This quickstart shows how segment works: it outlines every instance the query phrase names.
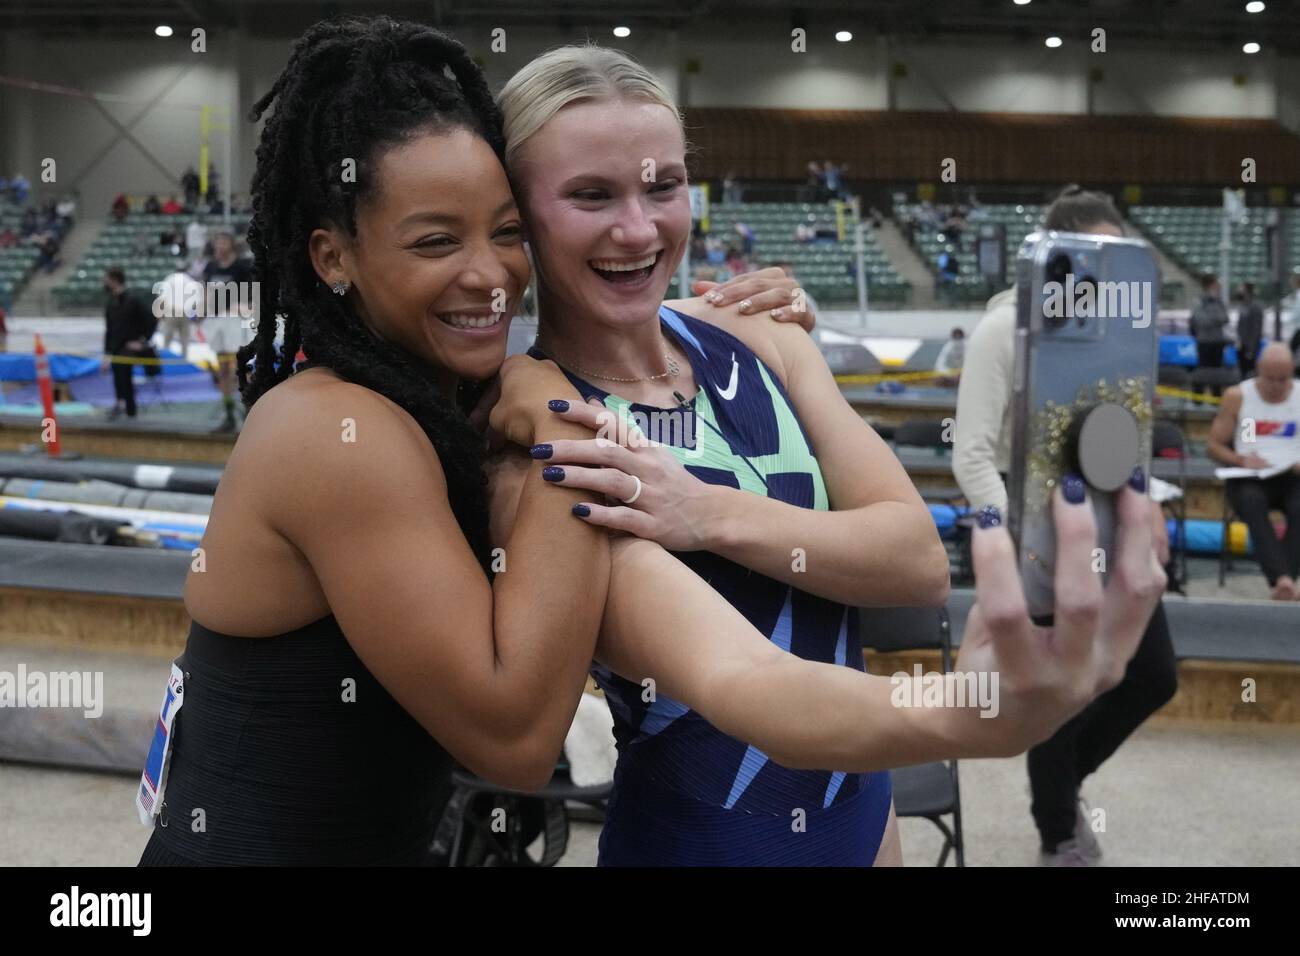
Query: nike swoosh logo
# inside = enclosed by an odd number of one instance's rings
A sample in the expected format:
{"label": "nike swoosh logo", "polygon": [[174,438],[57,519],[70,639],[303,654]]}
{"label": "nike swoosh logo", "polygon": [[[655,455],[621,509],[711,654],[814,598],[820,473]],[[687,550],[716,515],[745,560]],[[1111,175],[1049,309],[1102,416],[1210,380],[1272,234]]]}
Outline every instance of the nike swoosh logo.
{"label": "nike swoosh logo", "polygon": [[726,389],[720,389],[715,385],[715,389],[720,397],[728,402],[734,399],[738,386],[738,366],[733,351],[732,356],[732,369],[729,383]]}

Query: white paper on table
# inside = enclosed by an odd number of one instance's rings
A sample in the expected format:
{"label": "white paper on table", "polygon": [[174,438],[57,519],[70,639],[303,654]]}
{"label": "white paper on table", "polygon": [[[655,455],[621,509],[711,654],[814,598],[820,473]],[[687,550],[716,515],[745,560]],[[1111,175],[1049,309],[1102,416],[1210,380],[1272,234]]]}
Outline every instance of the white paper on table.
{"label": "white paper on table", "polygon": [[1215,469],[1215,476],[1220,479],[1255,478],[1264,480],[1285,472],[1292,468],[1294,464],[1287,464],[1261,469],[1254,469],[1239,467],[1223,467]]}

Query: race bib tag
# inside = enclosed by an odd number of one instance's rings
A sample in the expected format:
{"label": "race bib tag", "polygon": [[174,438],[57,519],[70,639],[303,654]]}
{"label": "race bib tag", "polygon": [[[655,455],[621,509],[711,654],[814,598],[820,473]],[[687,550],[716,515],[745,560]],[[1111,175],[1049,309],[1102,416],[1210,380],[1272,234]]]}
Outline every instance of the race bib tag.
{"label": "race bib tag", "polygon": [[173,662],[167,689],[154,730],[153,736],[136,799],[136,806],[141,823],[150,827],[160,812],[171,752],[172,730],[176,716],[182,706],[184,689],[184,675],[177,662]]}

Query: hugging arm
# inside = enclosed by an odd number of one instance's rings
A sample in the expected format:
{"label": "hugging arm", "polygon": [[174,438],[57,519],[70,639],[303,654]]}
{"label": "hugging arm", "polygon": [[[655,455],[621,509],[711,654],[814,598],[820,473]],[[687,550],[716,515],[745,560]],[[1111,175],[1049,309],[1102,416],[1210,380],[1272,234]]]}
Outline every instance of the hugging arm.
{"label": "hugging arm", "polygon": [[[540,480],[520,497],[518,517],[504,542],[506,569],[490,583],[451,509],[443,464],[416,422],[392,402],[360,386],[341,384],[292,415],[274,415],[273,400],[251,412],[268,417],[266,452],[273,495],[265,504],[278,531],[304,555],[346,637],[366,667],[405,710],[457,760],[481,776],[520,789],[538,788],[548,782],[583,689],[604,605],[608,571],[608,544],[604,533],[569,518],[571,492],[542,487]],[[575,426],[538,417],[540,437],[564,435]],[[339,421],[353,421],[356,441],[339,441]],[[566,384],[557,376],[538,397],[537,405]]]}
{"label": "hugging arm", "polygon": [[[1144,497],[1126,488],[1121,509],[1120,564],[1112,578],[1112,599],[1102,612],[1100,582],[1087,570],[1096,537],[1091,509],[1058,503],[1058,591],[1068,603],[1054,632],[1033,628],[1027,616],[1009,536],[1003,528],[978,531],[974,548],[977,580],[977,608],[967,626],[963,657],[976,671],[1000,675],[1002,688],[995,716],[983,717],[972,708],[920,707],[923,678],[870,676],[840,665],[810,662],[778,649],[705,581],[654,542],[626,536],[612,540],[609,586],[595,657],[632,683],[654,680],[656,691],[693,709],[725,733],[756,746],[787,767],[863,772],[946,758],[1010,756],[1043,739],[1100,690],[1117,683],[1163,587],[1163,575],[1150,564],[1150,527]],[[496,533],[510,532],[510,500],[532,479],[521,465],[497,471],[494,498]]]}

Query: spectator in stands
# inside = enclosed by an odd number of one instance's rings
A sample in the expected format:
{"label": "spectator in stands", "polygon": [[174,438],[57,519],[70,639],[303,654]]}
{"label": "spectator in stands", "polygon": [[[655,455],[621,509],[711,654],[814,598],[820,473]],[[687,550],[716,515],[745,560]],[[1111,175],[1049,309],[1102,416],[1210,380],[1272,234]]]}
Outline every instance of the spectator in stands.
{"label": "spectator in stands", "polygon": [[732,276],[740,275],[748,270],[748,265],[740,250],[736,246],[732,246],[727,249],[725,266]]}
{"label": "spectator in stands", "polygon": [[937,283],[936,294],[939,299],[950,304],[955,301],[956,292],[955,285],[960,273],[959,263],[954,252],[948,249],[944,249],[939,254],[936,261],[937,269]]}
{"label": "spectator in stands", "polygon": [[62,236],[70,230],[74,223],[77,206],[76,200],[70,195],[66,195],[55,205],[55,211]]}
{"label": "spectator in stands", "polygon": [[15,204],[22,206],[26,202],[30,193],[30,184],[27,178],[21,173],[16,173],[9,183],[9,187],[12,193]]}
{"label": "spectator in stands", "polygon": [[734,170],[729,170],[724,177],[722,188],[722,202],[728,204],[740,203],[742,200],[742,189],[735,174]]}
{"label": "spectator in stands", "polygon": [[737,222],[735,225],[735,231],[740,238],[742,252],[747,257],[752,255],[755,239],[755,234],[753,229],[745,223]]}
{"label": "spectator in stands", "polygon": [[846,194],[843,182],[843,174],[848,168],[848,164],[838,165],[827,159],[822,166],[822,178],[826,194],[824,198],[829,199],[846,199]]}
{"label": "spectator in stands", "polygon": [[815,160],[808,163],[808,177],[806,183],[810,198],[809,202],[824,202],[826,197],[826,185],[824,172],[821,163]]}
{"label": "spectator in stands", "polygon": [[[1056,866],[1089,866],[1102,854],[1079,794],[1081,782],[1107,760],[1132,732],[1174,695],[1177,685],[1176,664],[1163,606],[1158,604],[1121,683],[1101,696],[1058,730],[1052,738],[1029,751],[1028,766],[1032,796],[1031,810],[1041,838],[1041,864]],[[1010,467],[1012,375],[1015,354],[1016,294],[1014,287],[993,296],[967,347],[957,401],[953,473],[973,511],[992,504],[1004,512],[1009,501],[1004,478]],[[1046,229],[1091,234],[1123,236],[1123,221],[1108,196],[1069,186],[1047,209]],[[1158,504],[1151,502],[1155,549],[1162,565],[1170,562],[1166,522]],[[1140,491],[1148,486],[1143,476]]]}
{"label": "spectator in stands", "polygon": [[202,309],[204,301],[204,286],[188,274],[186,260],[178,259],[175,264],[175,271],[154,286],[155,297],[153,311],[154,317],[159,320],[163,336],[162,345],[165,350],[174,338],[179,341],[179,354],[182,358],[187,357],[191,323]]}
{"label": "spectator in stands", "polygon": [[240,257],[234,236],[228,230],[218,229],[212,236],[213,255],[205,267],[203,277],[206,295],[215,304],[217,314],[208,315],[206,309],[202,328],[210,346],[218,357],[218,369],[214,377],[222,393],[224,419],[215,431],[232,431],[237,429],[234,394],[236,383],[235,366],[237,350],[253,338],[243,315],[257,302],[252,290],[252,266],[250,261]]}
{"label": "spectator in stands", "polygon": [[175,256],[180,254],[182,250],[181,245],[181,231],[176,227],[171,225],[167,225],[160,231],[158,244],[170,255]]}
{"label": "spectator in stands", "polygon": [[1289,317],[1289,322],[1283,322],[1283,334],[1285,337],[1287,326],[1293,331],[1289,340],[1290,349],[1297,365],[1297,377],[1300,377],[1300,274],[1292,276],[1293,293],[1289,296],[1290,302]]}
{"label": "spectator in stands", "polygon": [[5,226],[0,232],[0,248],[11,248],[17,246],[19,239],[18,235],[10,226]]}
{"label": "spectator in stands", "polygon": [[185,236],[185,242],[186,250],[191,262],[195,261],[205,256],[205,250],[207,245],[209,232],[208,227],[197,218],[187,225]]}
{"label": "spectator in stands", "polygon": [[[1228,478],[1225,491],[1230,504],[1250,529],[1250,538],[1274,600],[1291,601],[1300,597],[1300,396],[1300,387],[1294,379],[1295,363],[1286,346],[1275,342],[1261,352],[1256,376],[1228,389],[1211,427],[1207,443],[1207,454],[1223,466],[1256,470],[1271,476]],[[1279,542],[1268,514],[1271,508],[1284,512],[1286,519],[1285,537]]]}
{"label": "spectator in stands", "polygon": [[61,246],[57,233],[53,231],[44,231],[35,234],[32,238],[32,242],[38,250],[39,256],[38,267],[49,273],[54,271],[58,267],[60,260],[58,256]]}
{"label": "spectator in stands", "polygon": [[116,419],[124,412],[130,418],[137,416],[133,379],[134,363],[113,360],[139,358],[147,351],[156,323],[148,307],[127,289],[125,271],[120,267],[111,267],[105,274],[104,287],[108,297],[105,309],[105,330],[103,367],[107,369],[111,364],[116,402],[109,414],[109,419]]}
{"label": "spectator in stands", "polygon": [[177,199],[177,197],[173,194],[162,204],[161,211],[163,215],[179,215],[184,211],[183,207]]}
{"label": "spectator in stands", "polygon": [[[1198,368],[1219,368],[1223,366],[1223,353],[1228,340],[1226,331],[1229,321],[1228,315],[1221,297],[1219,279],[1210,273],[1201,278],[1202,297],[1192,311],[1190,319],[1190,328],[1196,342],[1198,357]],[[1222,394],[1222,388],[1216,385],[1211,387],[1212,393],[1217,396]]]}
{"label": "spectator in stands", "polygon": [[145,214],[154,215],[160,214],[162,206],[158,198],[155,194],[151,194],[146,199],[143,206],[143,211]]}
{"label": "spectator in stands", "polygon": [[1241,288],[1241,301],[1236,330],[1238,365],[1240,376],[1244,380],[1254,374],[1256,356],[1259,352],[1263,331],[1264,317],[1263,310],[1254,298],[1255,290],[1253,283],[1245,282]]}
{"label": "spectator in stands", "polygon": [[706,238],[706,258],[709,264],[716,266],[725,266],[727,255],[727,250],[720,239],[717,236],[711,235]]}
{"label": "spectator in stands", "polygon": [[946,387],[956,387],[959,382],[965,354],[965,332],[961,327],[955,327],[937,357],[934,369],[938,376],[936,380],[939,385]]}
{"label": "spectator in stands", "polygon": [[951,209],[945,219],[942,228],[952,242],[959,247],[962,234],[965,227],[965,220],[963,212],[959,209]]}
{"label": "spectator in stands", "polygon": [[795,237],[798,242],[803,243],[811,243],[816,237],[816,233],[814,227],[810,224],[801,222],[797,224],[795,232]]}
{"label": "spectator in stands", "polygon": [[916,223],[922,226],[928,227],[934,224],[934,210],[933,203],[928,199],[922,201],[914,210],[913,218]]}
{"label": "spectator in stands", "polygon": [[129,203],[125,195],[119,193],[115,198],[111,206],[111,214],[115,221],[120,223],[126,218],[129,213]]}
{"label": "spectator in stands", "polygon": [[20,222],[20,233],[23,238],[28,238],[35,234],[38,230],[39,224],[37,212],[35,208],[29,206],[23,211]]}
{"label": "spectator in stands", "polygon": [[880,229],[883,224],[883,213],[873,205],[869,210],[868,218],[870,227],[874,230]]}
{"label": "spectator in stands", "polygon": [[205,199],[209,204],[216,203],[219,199],[220,195],[219,182],[219,176],[214,164],[210,163],[208,170],[208,188]]}
{"label": "spectator in stands", "polygon": [[39,232],[52,234],[55,238],[61,241],[64,235],[63,225],[57,213],[57,203],[51,200],[41,205],[39,217]]}
{"label": "spectator in stands", "polygon": [[185,198],[186,207],[192,209],[196,207],[201,187],[199,175],[191,165],[184,172],[180,181]]}

